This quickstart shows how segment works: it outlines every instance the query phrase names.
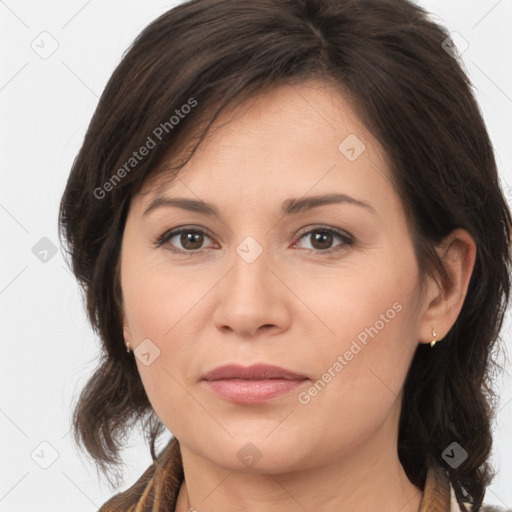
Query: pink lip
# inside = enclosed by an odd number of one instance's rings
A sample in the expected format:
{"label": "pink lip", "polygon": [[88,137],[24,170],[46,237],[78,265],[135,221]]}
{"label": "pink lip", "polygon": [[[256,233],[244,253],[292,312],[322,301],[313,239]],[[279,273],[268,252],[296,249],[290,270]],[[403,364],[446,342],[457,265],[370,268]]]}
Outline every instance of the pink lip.
{"label": "pink lip", "polygon": [[262,403],[285,393],[289,393],[309,380],[305,375],[295,373],[276,366],[261,364],[248,367],[237,365],[228,365],[220,367],[206,373],[202,378],[211,390],[221,397],[232,402],[250,404]]}

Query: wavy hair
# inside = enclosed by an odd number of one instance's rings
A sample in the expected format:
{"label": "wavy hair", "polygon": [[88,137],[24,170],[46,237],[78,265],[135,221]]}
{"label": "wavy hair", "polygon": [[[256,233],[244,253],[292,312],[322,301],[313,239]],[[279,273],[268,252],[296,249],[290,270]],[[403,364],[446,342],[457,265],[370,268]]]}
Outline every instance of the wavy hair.
{"label": "wavy hair", "polygon": [[[493,149],[469,79],[450,43],[449,31],[431,19],[426,11],[409,0],[191,0],[168,11],[145,28],[125,54],[105,88],[70,173],[60,206],[59,231],[73,272],[83,290],[88,317],[102,344],[99,364],[75,403],[72,426],[75,442],[86,450],[109,479],[119,465],[125,435],[140,421],[156,464],[155,442],[165,428],[152,409],[133,359],[124,349],[119,271],[120,246],[130,200],[148,180],[165,171],[173,178],[194,152],[219,114],[229,106],[281,84],[295,85],[313,77],[334,83],[384,149],[389,160],[394,183],[402,199],[422,276],[448,277],[435,249],[450,232],[459,227],[469,232],[478,246],[475,265],[461,313],[443,342],[434,349],[419,343],[405,382],[399,427],[398,456],[411,482],[421,487],[429,464],[445,465],[459,500],[469,499],[475,511],[481,506],[486,487],[495,476],[489,463],[496,398],[492,383],[498,365],[499,335],[509,298],[511,215],[500,186]],[[446,467],[440,454],[455,440],[468,452],[468,458],[457,468]],[[177,165],[162,169],[160,163],[184,155]],[[133,154],[145,145],[149,149],[139,160]]]}

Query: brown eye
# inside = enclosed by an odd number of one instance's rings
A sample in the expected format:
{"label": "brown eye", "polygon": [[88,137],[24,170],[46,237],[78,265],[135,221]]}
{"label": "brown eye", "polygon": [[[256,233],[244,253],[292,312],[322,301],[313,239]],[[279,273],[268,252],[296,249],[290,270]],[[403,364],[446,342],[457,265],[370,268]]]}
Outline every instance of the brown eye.
{"label": "brown eye", "polygon": [[332,234],[324,231],[318,231],[311,237],[312,244],[314,248],[321,250],[329,249],[333,242],[333,238]]}
{"label": "brown eye", "polygon": [[182,231],[179,241],[186,250],[199,250],[203,242],[204,237],[202,233],[196,232],[186,231]]}
{"label": "brown eye", "polygon": [[[172,252],[193,255],[204,251],[203,244],[206,239],[211,239],[204,231],[196,229],[186,228],[166,232],[157,240],[156,244],[159,248],[163,246]],[[350,247],[354,243],[353,238],[349,235],[332,228],[316,228],[302,235],[299,240],[305,239],[310,236],[311,242],[311,248],[303,248],[307,253],[327,254]],[[333,246],[336,239],[342,242]]]}
{"label": "brown eye", "polygon": [[[304,248],[306,252],[329,253],[344,249],[353,245],[353,238],[347,234],[331,228],[317,228],[304,233],[300,238],[300,240],[310,238],[310,242],[311,248]],[[332,247],[332,246],[336,238],[342,242]]]}
{"label": "brown eye", "polygon": [[205,241],[205,238],[210,238],[206,233],[201,230],[187,228],[183,228],[179,230],[169,231],[165,233],[158,239],[157,244],[158,247],[166,246],[166,248],[172,252],[181,253],[189,253],[191,254],[203,252],[203,248],[202,247]]}

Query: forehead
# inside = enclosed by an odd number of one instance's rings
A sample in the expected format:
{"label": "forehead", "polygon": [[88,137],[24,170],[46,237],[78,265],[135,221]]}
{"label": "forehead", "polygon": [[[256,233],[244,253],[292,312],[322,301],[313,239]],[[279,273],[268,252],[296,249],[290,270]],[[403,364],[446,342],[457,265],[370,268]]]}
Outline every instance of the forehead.
{"label": "forehead", "polygon": [[298,84],[277,86],[254,95],[235,107],[224,110],[210,129],[194,155],[178,173],[169,170],[180,154],[169,154],[141,188],[142,196],[160,195],[171,190],[185,191],[193,185],[195,191],[202,194],[207,189],[225,190],[237,184],[242,188],[252,187],[255,193],[264,194],[270,190],[295,187],[295,195],[306,193],[305,187],[313,187],[321,182],[325,186],[339,186],[341,177],[348,186],[368,174],[377,174],[380,179],[389,180],[390,174],[385,153],[379,143],[366,128],[350,103],[337,87],[329,83],[313,80]]}

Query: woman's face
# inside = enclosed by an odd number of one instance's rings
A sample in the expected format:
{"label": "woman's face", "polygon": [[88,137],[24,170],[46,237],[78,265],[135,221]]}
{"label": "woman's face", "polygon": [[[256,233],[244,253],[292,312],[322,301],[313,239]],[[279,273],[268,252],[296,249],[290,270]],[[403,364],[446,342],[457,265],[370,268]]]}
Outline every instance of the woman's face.
{"label": "woman's face", "polygon": [[[156,185],[146,186],[131,204],[122,243],[121,266],[125,336],[134,350],[141,379],[156,414],[186,449],[222,467],[256,472],[298,470],[317,466],[334,457],[347,457],[365,452],[379,457],[379,447],[396,441],[402,386],[419,340],[427,341],[432,327],[424,317],[425,305],[420,296],[419,272],[400,197],[391,184],[382,149],[340,95],[324,83],[310,81],[300,86],[284,86],[244,104],[226,124],[217,128],[172,183],[163,186],[155,198]],[[256,364],[274,365],[298,376],[284,379],[282,373],[247,375],[243,382],[231,372],[204,381],[205,374],[224,365],[252,366]],[[187,200],[189,208],[170,204],[177,199]],[[311,199],[337,194],[336,201]]]}

